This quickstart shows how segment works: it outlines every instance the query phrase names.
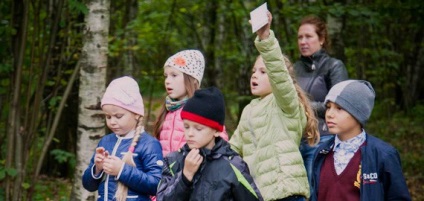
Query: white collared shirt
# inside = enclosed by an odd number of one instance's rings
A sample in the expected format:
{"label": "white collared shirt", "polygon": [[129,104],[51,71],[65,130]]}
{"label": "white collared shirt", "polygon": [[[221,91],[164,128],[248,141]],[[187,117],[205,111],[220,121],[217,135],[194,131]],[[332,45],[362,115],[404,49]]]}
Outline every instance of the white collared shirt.
{"label": "white collared shirt", "polygon": [[362,132],[358,135],[353,138],[350,139],[345,141],[341,141],[336,134],[335,141],[335,145],[333,149],[334,153],[334,164],[337,175],[340,175],[346,167],[349,162],[362,144],[365,142],[366,138],[365,132],[363,129]]}

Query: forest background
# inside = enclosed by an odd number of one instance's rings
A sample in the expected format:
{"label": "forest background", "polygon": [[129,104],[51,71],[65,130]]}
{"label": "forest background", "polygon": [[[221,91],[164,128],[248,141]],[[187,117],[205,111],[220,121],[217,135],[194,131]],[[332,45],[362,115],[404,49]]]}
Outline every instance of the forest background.
{"label": "forest background", "polygon": [[[101,134],[89,135],[91,146],[82,146],[79,141],[84,134],[79,130],[87,120],[81,118],[83,98],[93,99],[96,103],[111,79],[124,75],[131,75],[139,82],[146,109],[146,130],[150,132],[165,95],[163,84],[163,65],[168,57],[180,50],[191,48],[202,50],[206,58],[206,67],[202,87],[218,86],[225,94],[227,114],[226,124],[229,135],[234,131],[242,108],[252,99],[249,88],[249,80],[254,59],[258,54],[253,44],[254,36],[248,23],[249,12],[265,1],[218,0],[212,1],[190,0],[124,0],[120,1],[98,0],[30,0],[1,0],[0,7],[0,200],[83,200],[77,191],[80,187],[78,165],[83,158],[89,158],[98,139],[107,132],[102,118],[96,132]],[[297,46],[297,29],[301,18],[310,14],[318,15],[328,22],[332,45],[331,55],[344,61],[348,70],[350,78],[370,80],[377,93],[376,104],[366,130],[392,144],[400,153],[404,172],[413,200],[424,200],[424,174],[422,170],[424,163],[423,123],[424,117],[424,44],[424,3],[419,0],[325,0],[321,1],[305,0],[269,0],[268,7],[273,14],[273,28],[284,52],[295,62],[299,57]],[[87,16],[99,14],[104,23],[97,24],[98,28],[103,28],[104,45],[100,42],[94,48],[105,48],[105,57],[88,57],[87,44],[97,38],[89,33],[95,26],[89,24]],[[87,67],[87,57],[106,61],[101,68]],[[101,12],[91,9],[93,5],[103,5]],[[97,76],[87,78],[85,73],[93,73]],[[91,88],[92,92],[83,91],[84,87]],[[89,81],[97,82],[92,86]]]}

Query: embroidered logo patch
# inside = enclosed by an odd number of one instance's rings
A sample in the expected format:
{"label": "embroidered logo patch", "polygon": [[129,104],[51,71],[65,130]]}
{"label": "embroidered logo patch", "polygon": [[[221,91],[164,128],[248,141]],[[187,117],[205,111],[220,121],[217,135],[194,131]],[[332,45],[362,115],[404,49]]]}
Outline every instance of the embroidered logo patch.
{"label": "embroidered logo patch", "polygon": [[377,183],[378,179],[378,174],[374,172],[375,173],[363,173],[362,177],[363,183],[364,184],[372,184]]}
{"label": "embroidered logo patch", "polygon": [[158,164],[156,165],[163,166],[164,164],[165,163],[161,160],[158,160],[156,163]]}
{"label": "embroidered logo patch", "polygon": [[356,181],[354,182],[354,186],[358,188],[359,190],[360,188],[361,180],[360,176],[361,178],[361,165],[359,165],[359,169],[357,173]]}

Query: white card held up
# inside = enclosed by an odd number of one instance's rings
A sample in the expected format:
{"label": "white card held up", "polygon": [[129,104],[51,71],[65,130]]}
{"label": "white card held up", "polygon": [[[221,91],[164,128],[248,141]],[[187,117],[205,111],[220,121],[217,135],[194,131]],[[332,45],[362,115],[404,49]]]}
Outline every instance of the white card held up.
{"label": "white card held up", "polygon": [[251,10],[250,14],[252,29],[252,33],[254,33],[268,23],[268,18],[267,14],[268,12],[267,7],[267,3],[265,3],[263,4],[252,11]]}

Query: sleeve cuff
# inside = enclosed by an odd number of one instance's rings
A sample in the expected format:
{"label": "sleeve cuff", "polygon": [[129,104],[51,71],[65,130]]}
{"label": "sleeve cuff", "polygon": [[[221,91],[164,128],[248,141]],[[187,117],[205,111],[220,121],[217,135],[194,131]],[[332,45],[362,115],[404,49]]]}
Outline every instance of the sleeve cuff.
{"label": "sleeve cuff", "polygon": [[191,187],[193,183],[194,182],[189,181],[182,172],[182,180],[183,182],[187,187]]}
{"label": "sleeve cuff", "polygon": [[91,169],[91,173],[93,178],[96,179],[101,179],[103,175],[104,171],[103,170],[98,174],[96,176],[95,171],[96,166],[94,164]]}
{"label": "sleeve cuff", "polygon": [[275,39],[276,39],[273,30],[270,30],[270,34],[267,39],[261,40],[257,35],[255,39],[255,44],[258,49],[264,49],[261,47],[269,47],[273,46],[270,44],[273,44]]}
{"label": "sleeve cuff", "polygon": [[125,161],[123,164],[122,162],[122,165],[118,174],[115,178],[115,180],[118,180],[120,177],[125,165]]}

